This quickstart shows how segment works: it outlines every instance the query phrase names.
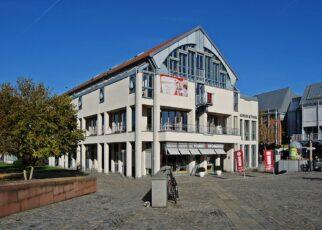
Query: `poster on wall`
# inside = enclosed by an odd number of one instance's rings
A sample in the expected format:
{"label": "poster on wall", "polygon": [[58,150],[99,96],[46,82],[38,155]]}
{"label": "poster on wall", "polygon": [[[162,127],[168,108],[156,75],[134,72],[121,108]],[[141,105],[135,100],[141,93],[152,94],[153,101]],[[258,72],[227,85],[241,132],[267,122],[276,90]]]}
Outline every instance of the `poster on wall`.
{"label": "poster on wall", "polygon": [[235,166],[236,169],[238,173],[244,172],[244,155],[242,150],[239,150],[234,152]]}
{"label": "poster on wall", "polygon": [[161,89],[161,93],[170,95],[183,96],[187,97],[188,95],[188,82],[186,78],[175,76],[164,75],[160,75]]}

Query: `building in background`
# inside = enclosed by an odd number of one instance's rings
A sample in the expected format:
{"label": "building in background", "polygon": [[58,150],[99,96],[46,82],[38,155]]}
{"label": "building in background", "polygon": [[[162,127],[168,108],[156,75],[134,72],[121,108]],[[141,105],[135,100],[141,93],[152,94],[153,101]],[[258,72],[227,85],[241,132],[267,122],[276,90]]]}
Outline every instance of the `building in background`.
{"label": "building in background", "polygon": [[297,132],[292,135],[292,140],[298,141],[305,145],[308,141],[312,140],[317,149],[315,150],[316,154],[322,157],[322,147],[321,149],[322,143],[322,82],[308,85],[305,90],[303,95],[300,100],[297,100],[298,104],[297,110],[301,112],[301,130],[296,130]]}
{"label": "building in background", "polygon": [[191,173],[198,167],[204,167],[209,171],[220,173],[221,170],[234,171],[234,151],[244,149],[247,167],[258,167],[258,103],[256,98],[241,96],[236,84],[238,79],[235,73],[214,43],[200,26],[194,29],[167,41],[87,81],[67,92],[73,99],[73,103],[78,109],[78,126],[86,132],[86,139],[80,143],[75,156],[66,154],[58,159],[50,157],[49,164],[67,167],[74,167],[79,164],[84,169],[95,169],[101,172],[118,172],[127,176],[139,178],[148,174],[155,174],[163,165],[170,165],[175,171]]}
{"label": "building in background", "polygon": [[296,96],[290,88],[284,88],[256,95],[255,97],[258,99],[259,107],[259,141],[262,147],[275,147],[280,146],[284,144],[288,144],[291,136],[287,129],[288,114],[290,107],[292,101]]}

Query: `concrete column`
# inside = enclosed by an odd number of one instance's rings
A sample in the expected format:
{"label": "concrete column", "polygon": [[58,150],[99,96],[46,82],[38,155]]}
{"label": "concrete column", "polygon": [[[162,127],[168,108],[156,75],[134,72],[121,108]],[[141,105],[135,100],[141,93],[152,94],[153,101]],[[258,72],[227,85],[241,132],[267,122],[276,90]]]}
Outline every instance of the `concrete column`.
{"label": "concrete column", "polygon": [[59,166],[63,168],[64,168],[64,158],[65,160],[64,155],[63,155],[59,157]]}
{"label": "concrete column", "polygon": [[208,131],[207,128],[207,113],[205,112],[201,115],[200,115],[199,119],[200,131],[204,133],[206,133]]}
{"label": "concrete column", "polygon": [[55,166],[55,157],[49,157],[48,160],[49,166]]}
{"label": "concrete column", "polygon": [[127,132],[131,132],[132,130],[132,108],[129,106],[127,106],[126,109],[126,128]]}
{"label": "concrete column", "polygon": [[255,167],[258,167],[259,163],[258,165],[258,157],[259,159],[258,152],[258,145],[257,143],[255,148],[256,150],[255,157],[256,155],[256,162],[255,160],[256,164]]}
{"label": "concrete column", "polygon": [[98,172],[102,172],[102,146],[99,142],[97,145],[97,164],[98,162],[97,170]]}
{"label": "concrete column", "polygon": [[197,130],[196,123],[196,111],[197,110],[193,109],[188,113],[188,126],[187,128],[189,132],[195,132]]}
{"label": "concrete column", "polygon": [[72,156],[71,163],[71,168],[74,169],[76,168],[76,159],[73,157]]}
{"label": "concrete column", "polygon": [[81,149],[80,145],[77,146],[76,155],[76,167],[81,164]]}
{"label": "concrete column", "polygon": [[215,172],[216,175],[220,176],[222,172],[220,169],[218,169],[216,168],[220,166],[220,156],[218,156],[215,160],[215,165],[216,169]]}
{"label": "concrete column", "polygon": [[69,153],[66,153],[64,157],[64,168],[69,168]]}
{"label": "concrete column", "polygon": [[128,177],[132,177],[132,145],[128,140],[126,143],[126,176]]}
{"label": "concrete column", "polygon": [[100,113],[98,113],[97,116],[97,135],[102,135],[102,117]]}
{"label": "concrete column", "polygon": [[119,152],[120,156],[119,154],[118,167],[118,171],[119,173],[124,175],[124,164],[125,154],[125,150],[121,150],[121,148]]}
{"label": "concrete column", "polygon": [[141,154],[142,159],[141,163],[142,162],[141,164],[142,170],[142,175],[145,176],[146,175],[146,171],[145,156],[145,151],[146,150],[142,151],[142,156]]}
{"label": "concrete column", "polygon": [[106,143],[104,145],[104,173],[108,173],[109,171],[109,145],[110,144]]}
{"label": "concrete column", "polygon": [[86,148],[84,144],[82,144],[81,147],[81,167],[84,172],[86,169]]}
{"label": "concrete column", "polygon": [[141,73],[137,73],[136,78],[135,99],[135,120],[136,124],[135,135],[135,175],[136,178],[141,178],[142,176],[142,169],[141,165],[142,155],[142,150],[141,129],[141,124],[140,120],[142,116],[142,80],[143,74]]}
{"label": "concrete column", "polygon": [[107,111],[104,115],[104,126],[105,124],[104,130],[105,128],[104,133],[106,134],[110,133],[109,120],[109,114]]}
{"label": "concrete column", "polygon": [[153,107],[153,150],[152,154],[153,160],[152,170],[152,175],[156,174],[160,169],[160,144],[159,140],[160,120],[160,105],[159,101],[160,87],[160,75],[154,75],[154,93],[153,98],[154,102]]}
{"label": "concrete column", "polygon": [[227,152],[227,156],[224,160],[223,162],[225,171],[232,172],[234,171],[234,149],[233,147],[228,151]]}
{"label": "concrete column", "polygon": [[114,145],[112,145],[111,150],[111,172],[114,173],[115,171],[115,155],[116,149],[115,151]]}
{"label": "concrete column", "polygon": [[119,142],[117,145],[117,166],[118,164],[117,171],[118,173],[123,174],[123,165],[122,152],[121,145]]}

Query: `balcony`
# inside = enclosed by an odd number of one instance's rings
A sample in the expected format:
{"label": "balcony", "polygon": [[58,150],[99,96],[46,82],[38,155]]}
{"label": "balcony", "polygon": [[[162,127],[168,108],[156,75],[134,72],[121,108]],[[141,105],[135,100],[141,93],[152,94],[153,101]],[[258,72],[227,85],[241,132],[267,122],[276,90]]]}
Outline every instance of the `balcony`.
{"label": "balcony", "polygon": [[113,124],[111,130],[110,134],[122,133],[126,132],[126,124]]}
{"label": "balcony", "polygon": [[86,136],[96,136],[97,134],[97,127],[95,126],[89,126],[86,131]]}
{"label": "balcony", "polygon": [[322,141],[322,133],[315,133],[311,134],[293,134],[291,138],[292,141],[299,141],[297,142],[306,141],[311,141],[309,140],[316,141]]}
{"label": "balcony", "polygon": [[212,94],[210,93],[203,93],[205,94],[197,95],[196,96],[196,105],[197,107],[204,106],[211,106],[213,104],[212,99]]}
{"label": "balcony", "polygon": [[162,125],[161,123],[160,128],[160,132],[178,132],[197,133],[207,135],[230,135],[239,136],[239,129],[237,129],[231,128],[231,129],[224,127],[220,126],[214,127],[204,126],[192,125],[174,124],[170,124],[169,123]]}

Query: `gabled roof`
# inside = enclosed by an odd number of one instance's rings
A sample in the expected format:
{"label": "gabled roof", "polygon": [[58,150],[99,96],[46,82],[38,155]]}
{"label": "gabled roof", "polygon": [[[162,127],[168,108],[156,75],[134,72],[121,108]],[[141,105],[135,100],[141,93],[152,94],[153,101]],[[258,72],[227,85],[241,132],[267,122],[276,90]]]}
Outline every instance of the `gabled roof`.
{"label": "gabled roof", "polygon": [[152,48],[145,52],[138,55],[133,58],[126,61],[117,66],[106,71],[83,83],[73,88],[66,93],[70,95],[87,87],[107,78],[108,77],[116,74],[122,71],[123,70],[127,69],[145,61],[148,57],[152,56],[156,51],[166,46],[178,37],[174,37],[174,38],[168,40]]}
{"label": "gabled roof", "polygon": [[312,102],[316,102],[318,100],[322,100],[322,82],[318,82],[320,83],[315,83],[307,86],[301,99],[301,102],[299,103],[303,104]]}
{"label": "gabled roof", "polygon": [[282,113],[286,113],[292,99],[293,98],[297,96],[289,89],[291,88],[283,88],[281,89],[280,89],[264,93],[256,95],[254,96],[258,98],[259,105],[259,109],[260,111],[273,110],[277,109],[278,111]]}
{"label": "gabled roof", "polygon": [[198,30],[201,30],[215,48],[226,63],[236,77],[237,79],[237,76],[224,57],[214,43],[201,26],[198,26],[193,29],[181,34],[162,43],[152,48],[145,52],[138,55],[133,58],[126,61],[119,65],[104,72],[85,82],[77,86],[66,92],[66,94],[70,95],[86,88],[97,83],[121,72],[134,66],[142,63],[156,54],[174,43],[185,37]]}

